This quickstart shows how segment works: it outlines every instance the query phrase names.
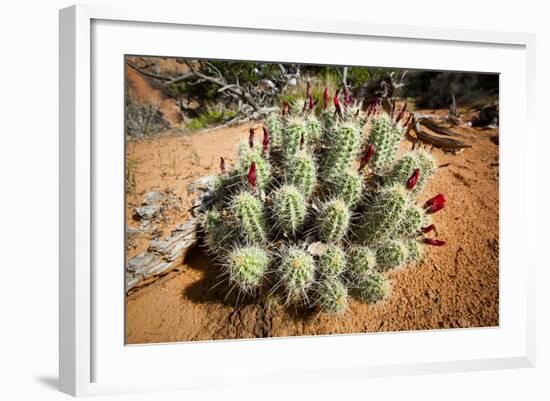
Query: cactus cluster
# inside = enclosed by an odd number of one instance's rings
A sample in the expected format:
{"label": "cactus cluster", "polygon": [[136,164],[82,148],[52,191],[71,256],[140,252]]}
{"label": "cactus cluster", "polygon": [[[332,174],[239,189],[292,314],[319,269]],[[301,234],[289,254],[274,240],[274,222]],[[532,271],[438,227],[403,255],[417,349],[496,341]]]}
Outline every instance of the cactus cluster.
{"label": "cactus cluster", "polygon": [[239,147],[239,160],[232,169],[227,169],[222,156],[220,166],[221,172],[213,188],[214,199],[202,213],[203,242],[222,264],[231,287],[248,296],[267,292],[280,294],[284,303],[320,309],[326,313],[345,314],[351,297],[363,302],[374,303],[388,299],[391,288],[387,271],[420,262],[426,245],[443,245],[444,241],[434,238],[437,233],[431,216],[445,206],[445,197],[440,194],[422,203],[417,203],[428,179],[437,172],[437,163],[432,154],[420,148],[399,155],[399,149],[407,124],[400,124],[405,108],[394,119],[394,113],[380,112],[377,102],[365,106],[353,99],[347,89],[330,97],[326,88],[322,99],[313,100],[309,85],[306,98],[282,107],[282,112],[269,115],[263,127],[263,140],[255,140],[255,127],[250,129],[248,139]]}

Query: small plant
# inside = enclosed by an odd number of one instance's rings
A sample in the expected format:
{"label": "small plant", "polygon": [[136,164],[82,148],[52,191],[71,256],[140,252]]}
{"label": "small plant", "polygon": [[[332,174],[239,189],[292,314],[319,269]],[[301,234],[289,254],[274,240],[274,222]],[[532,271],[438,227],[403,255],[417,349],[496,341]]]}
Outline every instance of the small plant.
{"label": "small plant", "polygon": [[[284,101],[281,112],[268,116],[262,139],[255,141],[255,128],[250,128],[248,141],[240,144],[238,161],[233,170],[227,171],[223,156],[220,160],[220,174],[214,185],[214,200],[204,212],[202,221],[204,242],[223,264],[236,288],[248,294],[266,291],[282,295],[285,304],[319,308],[322,312],[343,314],[348,306],[348,295],[369,303],[375,303],[389,298],[391,286],[386,271],[417,263],[421,260],[426,246],[442,246],[446,242],[436,238],[434,215],[445,207],[446,199],[442,193],[417,203],[426,182],[437,172],[437,163],[431,154],[423,150],[413,150],[398,158],[397,151],[404,134],[405,107],[398,113],[381,113],[378,100],[364,107],[355,102],[347,89],[330,96],[328,89],[311,88],[309,84],[305,98],[294,98],[290,105]],[[276,266],[268,275],[268,265]]]}

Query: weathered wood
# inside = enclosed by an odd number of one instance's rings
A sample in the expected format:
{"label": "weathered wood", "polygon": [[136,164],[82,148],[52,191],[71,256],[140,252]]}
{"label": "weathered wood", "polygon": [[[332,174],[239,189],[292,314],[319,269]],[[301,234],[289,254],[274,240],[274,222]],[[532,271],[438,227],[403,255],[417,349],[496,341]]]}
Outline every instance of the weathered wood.
{"label": "weathered wood", "polygon": [[195,216],[197,210],[200,210],[209,204],[214,200],[213,195],[212,186],[216,176],[209,176],[199,178],[191,183],[188,188],[189,193],[201,191],[191,210],[193,216],[186,222],[181,224],[166,237],[161,239],[152,240],[147,251],[133,257],[127,262],[126,271],[126,292],[128,292],[142,281],[148,279],[162,275],[174,269],[181,264],[189,253],[196,245],[198,241],[199,222],[199,218]]}
{"label": "weathered wood", "polygon": [[413,121],[412,126],[417,138],[421,140],[429,143],[437,147],[448,150],[457,150],[470,147],[472,146],[462,141],[448,136],[444,136],[429,132],[422,129],[418,120],[419,119],[414,118]]}
{"label": "weathered wood", "polygon": [[451,130],[436,123],[433,119],[429,118],[423,118],[419,120],[420,124],[424,126],[437,133],[448,136],[456,136],[457,134],[456,132]]}

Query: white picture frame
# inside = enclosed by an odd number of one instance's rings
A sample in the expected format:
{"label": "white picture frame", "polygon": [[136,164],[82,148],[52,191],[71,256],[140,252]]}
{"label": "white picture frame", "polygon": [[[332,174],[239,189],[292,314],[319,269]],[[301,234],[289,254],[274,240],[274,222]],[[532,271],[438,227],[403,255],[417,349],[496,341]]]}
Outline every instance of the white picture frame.
{"label": "white picture frame", "polygon": [[[533,128],[534,92],[534,35],[527,34],[444,29],[391,25],[375,25],[362,22],[295,19],[277,16],[254,18],[250,15],[228,19],[221,15],[186,15],[183,11],[151,8],[114,8],[107,6],[78,5],[61,10],[60,15],[60,390],[73,395],[83,395],[191,389],[243,385],[248,381],[259,383],[276,379],[280,382],[349,378],[358,379],[379,376],[535,366],[534,254],[531,244],[513,228],[525,224],[521,232],[534,231],[536,210],[530,206],[528,192],[535,189],[535,146],[519,146],[536,141]],[[107,188],[116,188],[123,176],[103,180],[107,169],[120,167],[122,135],[117,139],[93,136],[105,123],[119,128],[123,118],[120,103],[122,72],[113,62],[123,53],[181,55],[175,42],[156,50],[152,47],[162,35],[187,34],[204,35],[204,48],[209,46],[208,34],[236,35],[252,44],[255,34],[275,43],[290,38],[314,44],[322,37],[327,43],[337,39],[342,53],[349,46],[397,46],[404,43],[410,48],[436,49],[439,56],[447,54],[445,48],[453,47],[453,52],[475,52],[479,55],[467,69],[502,73],[501,90],[501,263],[503,267],[500,285],[501,323],[498,328],[304,338],[296,338],[126,347],[120,333],[124,326],[120,308],[123,297],[123,271],[113,274],[95,270],[117,252],[124,235],[117,239],[120,227],[113,230],[112,250],[104,249],[97,230],[109,230],[119,216],[105,213],[104,202],[112,202],[120,212],[123,187],[119,187],[121,196],[109,198]],[[181,355],[196,363],[192,371],[183,369],[180,374],[166,374]],[[219,49],[219,58],[253,57],[237,46],[233,49]],[[275,45],[270,49],[281,57],[298,60],[306,56],[287,49],[287,55]],[[431,63],[433,69],[461,69],[451,59]],[[384,66],[401,66],[381,50],[376,56]],[[200,358],[221,360],[215,369],[198,364]],[[298,358],[287,369],[283,358],[301,353],[308,358]],[[222,361],[237,357],[243,360],[243,365],[225,366]],[[261,359],[271,361],[270,366],[255,364],[252,371],[244,365]],[[389,346],[396,353],[377,354],[374,350]],[[410,58],[406,67],[427,68]],[[372,348],[367,359],[361,352],[345,351]],[[236,380],[233,371],[247,373],[242,380]],[[124,44],[139,37],[140,47]],[[317,357],[320,345],[326,353],[323,361]],[[256,59],[270,58],[257,48]],[[506,132],[523,132],[521,141]],[[502,67],[483,68],[483,62],[497,66],[500,59]],[[109,100],[105,96],[109,89],[118,93]],[[493,51],[490,60],[481,60],[487,51]],[[105,73],[107,63],[111,63],[114,73]],[[450,344],[457,345],[446,353],[440,351]],[[97,159],[113,161],[102,167]],[[515,183],[521,183],[521,191],[513,191]],[[319,55],[319,59],[301,61],[327,62]],[[507,114],[514,107],[514,115]]]}

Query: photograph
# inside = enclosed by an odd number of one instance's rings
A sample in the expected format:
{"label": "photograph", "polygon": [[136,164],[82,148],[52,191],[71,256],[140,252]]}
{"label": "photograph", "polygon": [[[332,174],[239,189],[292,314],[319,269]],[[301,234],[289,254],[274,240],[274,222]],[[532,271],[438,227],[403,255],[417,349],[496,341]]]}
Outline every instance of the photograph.
{"label": "photograph", "polygon": [[125,345],[244,339],[499,327],[499,73],[410,69],[380,66],[330,65],[250,60],[229,60],[126,54],[124,63],[124,122],[124,140],[125,228],[125,289]]}

